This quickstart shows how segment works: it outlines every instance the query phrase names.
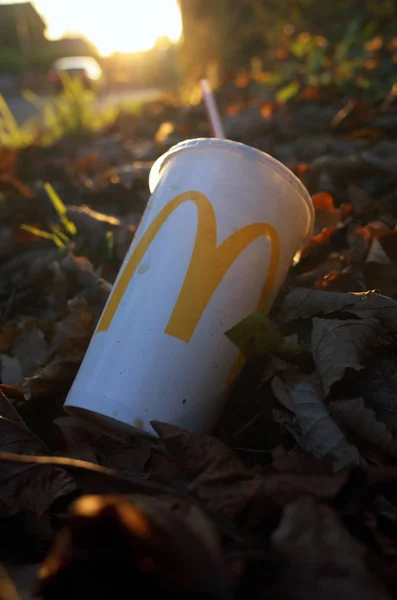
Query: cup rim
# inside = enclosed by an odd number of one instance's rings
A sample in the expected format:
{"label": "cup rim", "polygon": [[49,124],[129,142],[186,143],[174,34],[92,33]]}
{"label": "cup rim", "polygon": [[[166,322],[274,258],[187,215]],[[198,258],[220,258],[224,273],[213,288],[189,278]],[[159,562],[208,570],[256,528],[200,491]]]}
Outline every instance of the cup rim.
{"label": "cup rim", "polygon": [[236,141],[218,138],[196,138],[182,141],[172,147],[155,161],[150,171],[149,178],[149,184],[150,192],[153,193],[158,181],[161,170],[167,161],[177,153],[183,150],[195,149],[201,147],[226,149],[232,151],[242,154],[248,158],[264,163],[286,179],[293,185],[300,195],[306,205],[308,211],[309,221],[305,237],[303,243],[303,247],[311,240],[315,217],[315,213],[314,206],[309,193],[307,189],[295,174],[287,167],[279,161],[270,155],[258,149]]}

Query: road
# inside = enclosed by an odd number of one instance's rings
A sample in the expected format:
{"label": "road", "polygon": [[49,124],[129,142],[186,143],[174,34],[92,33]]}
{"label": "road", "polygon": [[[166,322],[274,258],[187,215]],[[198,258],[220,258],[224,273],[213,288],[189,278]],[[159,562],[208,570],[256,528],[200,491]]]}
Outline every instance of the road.
{"label": "road", "polygon": [[[138,102],[145,102],[157,99],[163,94],[159,89],[146,89],[144,90],[134,90],[112,91],[108,91],[101,94],[98,99],[98,107],[111,107]],[[19,96],[6,97],[6,101],[19,125],[22,124],[30,118],[40,114],[39,109],[23,98]],[[40,97],[41,101],[51,103],[53,96]]]}

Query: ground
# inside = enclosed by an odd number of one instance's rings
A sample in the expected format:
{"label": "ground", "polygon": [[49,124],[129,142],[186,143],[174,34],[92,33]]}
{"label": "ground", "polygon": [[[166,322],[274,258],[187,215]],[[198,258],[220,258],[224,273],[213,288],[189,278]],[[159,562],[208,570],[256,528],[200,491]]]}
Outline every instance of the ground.
{"label": "ground", "polygon": [[[120,596],[123,586],[143,584],[149,592],[216,598],[330,598],[396,598],[397,358],[397,177],[397,91],[365,102],[338,93],[298,97],[287,103],[254,87],[228,84],[216,94],[228,137],[266,151],[288,166],[308,188],[316,211],[315,233],[307,247],[297,256],[269,315],[254,312],[225,334],[246,358],[246,365],[233,389],[213,436],[185,431],[167,423],[153,423],[158,439],[124,434],[111,436],[63,413],[62,406],[149,197],[148,172],[154,160],[179,140],[211,135],[204,108],[160,100],[148,104],[138,113],[125,112],[99,131],[64,137],[49,147],[34,143],[22,149],[0,149],[0,317],[1,394],[0,399],[0,487],[1,559],[26,598],[35,566],[45,561],[39,584],[43,598]],[[10,583],[4,578],[4,598],[11,598]]]}

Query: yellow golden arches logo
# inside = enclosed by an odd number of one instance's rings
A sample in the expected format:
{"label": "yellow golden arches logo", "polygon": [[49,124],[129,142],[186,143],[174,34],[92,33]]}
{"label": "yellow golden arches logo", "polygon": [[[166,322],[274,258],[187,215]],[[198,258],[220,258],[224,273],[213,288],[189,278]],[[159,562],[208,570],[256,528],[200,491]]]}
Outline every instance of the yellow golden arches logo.
{"label": "yellow golden arches logo", "polygon": [[177,196],[166,205],[154,219],[143,235],[128,261],[99,323],[97,331],[107,331],[130,281],[134,275],[148,248],[162,226],[171,214],[185,202],[190,201],[196,205],[198,216],[197,232],[191,260],[175,306],[165,330],[166,333],[183,341],[189,342],[208,303],[225,274],[241,253],[256,239],[263,236],[267,237],[271,244],[271,254],[269,266],[257,309],[264,310],[267,306],[267,300],[274,287],[279,259],[279,236],[271,225],[264,223],[254,223],[246,226],[234,233],[217,247],[216,217],[212,205],[206,196],[196,191],[188,191]]}

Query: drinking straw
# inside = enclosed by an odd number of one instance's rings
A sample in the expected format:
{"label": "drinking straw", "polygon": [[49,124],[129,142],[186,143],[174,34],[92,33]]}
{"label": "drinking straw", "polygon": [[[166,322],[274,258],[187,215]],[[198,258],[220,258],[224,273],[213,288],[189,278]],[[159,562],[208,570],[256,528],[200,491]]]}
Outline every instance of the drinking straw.
{"label": "drinking straw", "polygon": [[203,98],[208,117],[210,124],[213,137],[220,138],[225,138],[225,134],[213,93],[207,80],[203,78],[200,82],[201,89],[203,94]]}

